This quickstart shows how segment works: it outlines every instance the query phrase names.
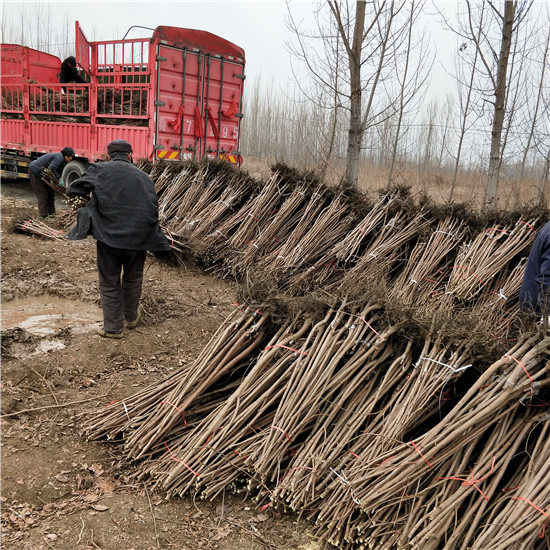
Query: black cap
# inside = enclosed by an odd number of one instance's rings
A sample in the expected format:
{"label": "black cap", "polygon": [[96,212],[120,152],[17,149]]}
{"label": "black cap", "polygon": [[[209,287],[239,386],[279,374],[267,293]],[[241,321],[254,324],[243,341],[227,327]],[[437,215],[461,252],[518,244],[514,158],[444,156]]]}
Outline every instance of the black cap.
{"label": "black cap", "polygon": [[118,139],[112,141],[108,144],[107,151],[109,155],[115,152],[132,153],[132,147],[130,143],[125,140]]}
{"label": "black cap", "polygon": [[75,154],[74,150],[70,147],[66,147],[62,149],[61,152],[64,157],[74,157],[75,155]]}

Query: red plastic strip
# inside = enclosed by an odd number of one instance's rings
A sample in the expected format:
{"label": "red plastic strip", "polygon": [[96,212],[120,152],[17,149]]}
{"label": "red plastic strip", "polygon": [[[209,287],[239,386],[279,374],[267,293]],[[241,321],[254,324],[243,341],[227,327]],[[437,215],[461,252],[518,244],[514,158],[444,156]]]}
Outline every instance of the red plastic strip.
{"label": "red plastic strip", "polygon": [[530,381],[531,385],[531,396],[534,392],[534,383],[525,366],[513,356],[506,354],[501,357],[507,357],[512,359],[518,364],[519,364],[528,377]]}
{"label": "red plastic strip", "polygon": [[282,433],[287,437],[290,442],[292,442],[292,440],[290,436],[282,429],[281,428],[274,425],[271,425],[271,428],[275,428],[276,429]]}
{"label": "red plastic strip", "polygon": [[533,234],[533,236],[536,236],[536,233],[532,225],[527,222],[521,221],[521,220],[516,223],[518,224],[522,224],[526,225],[532,230]]}
{"label": "red plastic strip", "polygon": [[370,323],[367,322],[362,316],[350,313],[349,315],[356,317],[362,320],[366,325],[369,328],[382,340],[384,340],[380,333],[375,330]]}
{"label": "red plastic strip", "polygon": [[411,443],[414,448],[420,455],[430,468],[434,468],[432,466],[424,456],[414,442],[414,441],[409,442]]}
{"label": "red plastic strip", "polygon": [[547,517],[550,518],[550,514],[549,514],[545,512],[535,504],[529,500],[523,497],[511,497],[511,500],[521,500],[529,504],[530,505],[542,514]]}
{"label": "red plastic strip", "polygon": [[163,404],[167,404],[171,406],[178,411],[185,425],[185,427],[187,427],[187,423],[183,415],[183,411],[181,411],[181,409],[172,403],[166,400],[164,400],[158,405]]}
{"label": "red plastic strip", "polygon": [[170,454],[170,458],[173,460],[178,462],[182,464],[192,473],[197,477],[200,477],[198,473],[196,472],[180,459],[177,458],[173,456],[172,452],[166,442],[164,442],[164,444]]}
{"label": "red plastic strip", "polygon": [[244,308],[254,312],[260,315],[262,315],[262,313],[257,310],[255,310],[243,304],[239,304],[238,302],[233,302],[234,304],[240,308]]}
{"label": "red plastic strip", "polygon": [[310,355],[306,352],[303,352],[301,351],[282,344],[274,344],[276,345],[268,346],[267,347],[263,349],[266,350],[278,347],[290,350],[295,352],[299,354],[306,355]]}

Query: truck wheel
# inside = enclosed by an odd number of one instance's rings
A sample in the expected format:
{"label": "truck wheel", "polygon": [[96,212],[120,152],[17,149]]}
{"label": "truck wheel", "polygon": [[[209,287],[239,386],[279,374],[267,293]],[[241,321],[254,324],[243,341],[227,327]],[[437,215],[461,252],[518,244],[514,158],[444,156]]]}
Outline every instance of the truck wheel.
{"label": "truck wheel", "polygon": [[61,178],[66,186],[67,187],[77,179],[83,175],[86,169],[82,162],[75,160],[68,162],[63,170]]}

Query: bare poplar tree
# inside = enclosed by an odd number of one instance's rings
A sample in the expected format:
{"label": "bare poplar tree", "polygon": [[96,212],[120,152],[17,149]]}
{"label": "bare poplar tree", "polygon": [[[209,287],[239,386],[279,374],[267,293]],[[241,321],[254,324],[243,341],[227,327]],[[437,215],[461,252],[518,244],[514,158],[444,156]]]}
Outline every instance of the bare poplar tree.
{"label": "bare poplar tree", "polygon": [[[459,6],[464,6],[464,13],[459,13],[456,23],[451,23],[444,18],[447,27],[454,31],[464,42],[461,47],[476,61],[472,65],[470,92],[468,94],[468,103],[472,103],[482,116],[487,112],[490,118],[491,135],[488,167],[485,188],[484,207],[490,210],[496,206],[500,169],[502,162],[503,144],[502,140],[505,119],[510,95],[508,91],[513,79],[518,75],[510,68],[510,54],[514,39],[518,33],[523,32],[524,24],[532,4],[532,0],[504,0],[502,9],[498,7],[494,1],[486,0],[474,4],[469,0]],[[516,64],[521,67],[521,63]]]}
{"label": "bare poplar tree", "polygon": [[540,63],[540,73],[537,84],[536,91],[537,89],[535,104],[532,110],[527,108],[529,129],[526,145],[525,143],[522,157],[518,185],[518,191],[522,184],[524,177],[526,162],[531,149],[536,130],[539,123],[541,112],[544,111],[543,96],[545,89],[549,59],[550,41],[550,24],[546,28],[546,38],[543,44]]}
{"label": "bare poplar tree", "polygon": [[[395,76],[394,56],[403,54],[406,47],[406,32],[408,19],[402,20],[400,14],[406,4],[405,0],[396,1],[374,0],[359,0],[352,6],[344,0],[327,0],[330,24],[317,34],[304,30],[291,19],[290,28],[295,36],[294,54],[305,66],[309,74],[320,87],[330,91],[332,102],[342,112],[347,113],[348,129],[347,134],[345,184],[357,186],[359,165],[365,132],[373,125],[380,124],[395,114],[398,103],[397,94],[388,98],[388,91],[394,92],[389,84]],[[339,75],[338,79],[333,78],[336,71]]]}
{"label": "bare poplar tree", "polygon": [[[505,102],[506,97],[508,62],[516,17],[517,2],[510,0],[506,0],[503,15],[490,1],[489,4],[493,10],[502,21],[502,34],[500,52],[498,56],[496,79],[482,52],[481,54],[481,59],[487,70],[492,82],[495,96],[491,136],[491,144],[488,173],[485,191],[484,206],[489,209],[495,207],[499,178],[499,172],[501,164],[501,138],[506,106]],[[481,43],[477,42],[475,47],[481,51]],[[471,12],[471,6],[468,0],[468,11]]]}
{"label": "bare poplar tree", "polygon": [[[425,54],[427,48],[425,30],[416,40],[413,32],[416,21],[423,8],[423,3],[412,0],[408,7],[408,21],[406,29],[406,42],[403,56],[394,55],[395,73],[399,88],[399,96],[391,156],[391,162],[387,180],[387,187],[391,184],[395,167],[398,149],[401,137],[403,121],[408,109],[414,105],[413,101],[427,80],[431,65]],[[412,67],[411,65],[411,57],[416,58]],[[398,61],[403,60],[402,64]]]}

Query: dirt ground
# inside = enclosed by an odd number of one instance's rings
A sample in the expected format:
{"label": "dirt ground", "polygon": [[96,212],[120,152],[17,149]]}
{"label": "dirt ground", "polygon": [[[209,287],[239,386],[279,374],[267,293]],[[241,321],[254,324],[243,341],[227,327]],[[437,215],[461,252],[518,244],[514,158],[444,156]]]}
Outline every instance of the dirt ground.
{"label": "dirt ground", "polygon": [[[144,321],[120,341],[103,339],[94,333],[100,321],[94,241],[49,241],[12,232],[16,222],[37,213],[31,193],[20,185],[2,185],[2,415],[11,415],[2,419],[2,489],[1,494],[2,548],[11,549],[186,549],[292,549],[313,550],[320,547],[304,523],[274,511],[258,509],[255,503],[229,494],[214,502],[175,498],[167,500],[162,492],[131,480],[132,465],[120,464],[117,446],[86,441],[79,432],[83,416],[156,381],[185,364],[191,362],[233,306],[235,288],[231,282],[218,280],[190,264],[182,267],[168,266],[149,256],[146,262],[143,299]],[[42,410],[18,413],[24,409]]]}

